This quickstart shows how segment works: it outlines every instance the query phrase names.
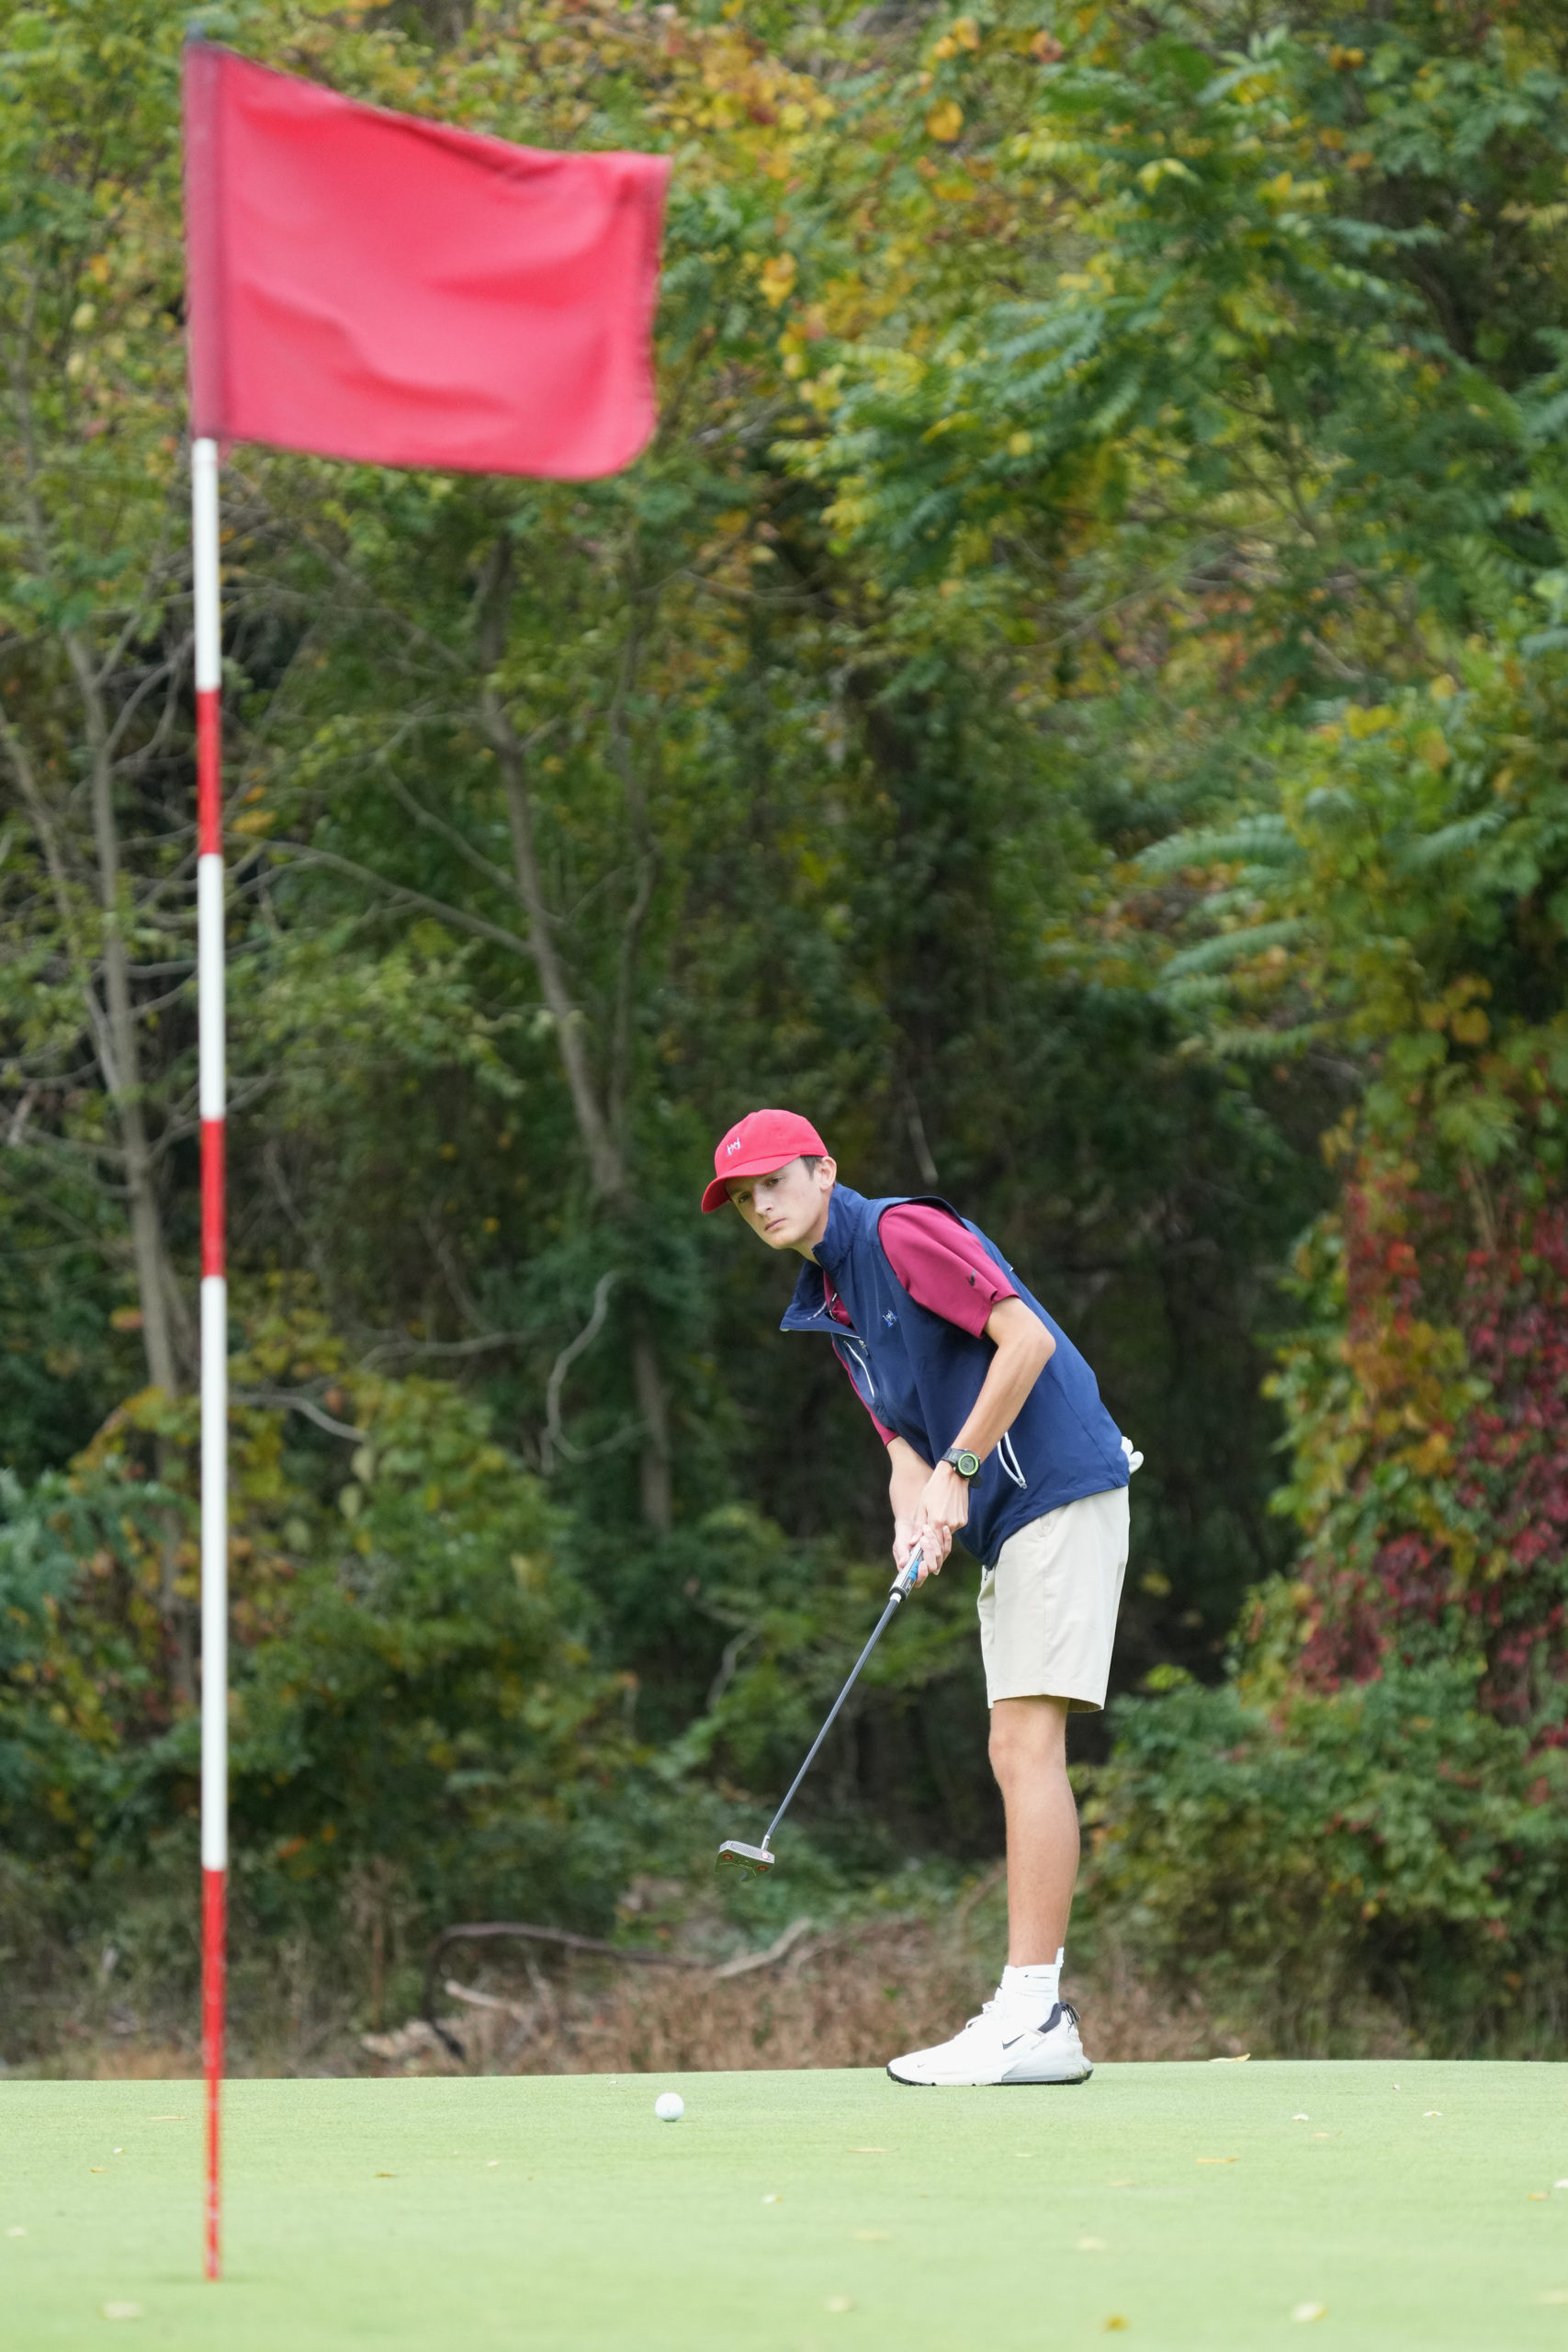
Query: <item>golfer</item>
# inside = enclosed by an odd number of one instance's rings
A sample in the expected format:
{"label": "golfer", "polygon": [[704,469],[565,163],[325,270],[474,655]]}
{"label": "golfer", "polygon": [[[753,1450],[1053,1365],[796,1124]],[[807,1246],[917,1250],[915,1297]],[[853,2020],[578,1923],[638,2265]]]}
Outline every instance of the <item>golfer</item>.
{"label": "golfer", "polygon": [[989,1756],[1006,1809],[1010,1955],[996,1996],[948,2042],[893,2059],[886,2071],[903,2084],[959,2086],[1082,2082],[1092,2070],[1059,1984],[1079,1850],[1078,1819],[1066,1769],[1066,1714],[1102,1708],[1128,1548],[1128,1479],[1141,1460],[1110,1418],[1087,1362],[979,1230],[936,1197],[868,1199],[838,1182],[836,1165],[811,1123],[792,1112],[766,1109],[749,1114],[720,1140],[701,1206],[708,1214],[730,1202],[767,1246],[807,1261],[781,1329],[828,1336],[888,1452],[896,1566],[921,1553],[920,1580],[940,1572],[956,1534],[983,1565],[977,1609],[991,1721]]}

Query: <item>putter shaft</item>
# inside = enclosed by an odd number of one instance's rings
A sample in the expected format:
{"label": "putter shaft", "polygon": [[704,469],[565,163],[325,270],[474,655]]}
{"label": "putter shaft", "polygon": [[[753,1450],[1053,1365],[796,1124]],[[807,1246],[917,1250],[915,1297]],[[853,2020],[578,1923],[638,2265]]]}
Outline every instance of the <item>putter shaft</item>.
{"label": "putter shaft", "polygon": [[922,1556],[917,1552],[895,1580],[883,1612],[761,1841],[763,1851],[770,1848],[772,1838],[799,1788],[855,1682],[893,1615],[918,1580]]}

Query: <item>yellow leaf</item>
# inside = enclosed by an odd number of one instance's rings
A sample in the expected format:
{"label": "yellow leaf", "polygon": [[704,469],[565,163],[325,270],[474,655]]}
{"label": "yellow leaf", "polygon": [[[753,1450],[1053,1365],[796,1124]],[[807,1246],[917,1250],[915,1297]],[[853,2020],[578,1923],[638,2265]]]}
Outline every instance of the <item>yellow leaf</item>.
{"label": "yellow leaf", "polygon": [[1032,436],[1027,430],[1021,430],[1013,433],[1009,438],[1008,447],[1009,454],[1015,457],[1021,457],[1029,454],[1032,447]]}
{"label": "yellow leaf", "polygon": [[951,28],[952,38],[964,48],[971,51],[977,51],[981,45],[980,34],[975,19],[967,16],[957,18]]}
{"label": "yellow leaf", "polygon": [[1152,191],[1161,180],[1169,177],[1191,181],[1195,176],[1189,168],[1177,158],[1166,157],[1154,160],[1141,167],[1136,175],[1140,183],[1145,188]]}
{"label": "yellow leaf", "polygon": [[1423,763],[1431,769],[1440,771],[1450,763],[1452,756],[1449,744],[1439,730],[1434,729],[1427,731],[1418,741],[1416,748]]}
{"label": "yellow leaf", "polygon": [[926,129],[931,138],[949,144],[958,138],[963,125],[963,110],[956,101],[947,98],[935,105],[926,116]]}
{"label": "yellow leaf", "polygon": [[1456,1040],[1463,1044],[1475,1045],[1484,1043],[1490,1034],[1490,1025],[1487,1014],[1477,1006],[1454,1013],[1450,1025],[1451,1034]]}
{"label": "yellow leaf", "polygon": [[771,306],[777,308],[786,300],[795,282],[798,273],[798,266],[794,255],[786,252],[770,257],[761,270],[761,285],[765,298]]}

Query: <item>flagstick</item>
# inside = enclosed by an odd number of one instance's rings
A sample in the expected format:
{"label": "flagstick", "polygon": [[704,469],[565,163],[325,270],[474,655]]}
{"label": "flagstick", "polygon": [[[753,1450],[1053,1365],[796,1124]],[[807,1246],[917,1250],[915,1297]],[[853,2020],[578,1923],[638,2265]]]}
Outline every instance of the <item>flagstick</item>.
{"label": "flagstick", "polygon": [[227,1313],[224,1236],[225,1057],[224,893],[220,767],[220,617],[218,446],[211,438],[196,438],[191,447],[197,753],[197,948],[201,1186],[200,1402],[201,1415],[201,1706],[202,2041],[206,2098],[205,2270],[210,2279],[220,2276],[220,2100],[225,2030],[227,1815]]}

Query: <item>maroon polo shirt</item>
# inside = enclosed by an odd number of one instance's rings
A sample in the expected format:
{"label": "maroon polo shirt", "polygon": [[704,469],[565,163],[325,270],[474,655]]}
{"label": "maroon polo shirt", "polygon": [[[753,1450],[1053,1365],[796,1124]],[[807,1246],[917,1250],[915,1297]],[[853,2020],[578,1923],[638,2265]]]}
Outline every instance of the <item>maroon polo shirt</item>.
{"label": "maroon polo shirt", "polygon": [[[878,1227],[880,1243],[897,1279],[918,1304],[975,1336],[981,1335],[997,1303],[1017,1295],[1016,1290],[976,1237],[946,1210],[910,1202],[886,1211]],[[852,1329],[852,1317],[823,1272],[824,1293],[829,1313],[840,1325]],[[891,1442],[896,1434],[866,1408],[885,1445]]]}

